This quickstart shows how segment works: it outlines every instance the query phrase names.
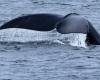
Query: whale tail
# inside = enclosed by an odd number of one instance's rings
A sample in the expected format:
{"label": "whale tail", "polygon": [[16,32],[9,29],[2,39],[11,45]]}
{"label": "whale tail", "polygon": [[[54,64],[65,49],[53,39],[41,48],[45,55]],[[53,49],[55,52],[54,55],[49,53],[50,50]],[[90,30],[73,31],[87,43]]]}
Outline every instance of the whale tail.
{"label": "whale tail", "polygon": [[[42,31],[50,31],[56,28],[56,30],[60,33],[64,34],[73,33],[82,33],[87,34],[87,38],[86,41],[91,44],[93,44],[100,45],[100,36],[99,34],[89,21],[85,19],[82,17],[78,16],[78,14],[74,14],[75,15],[78,17],[78,21],[77,18],[73,19],[73,16],[71,19],[69,16],[73,15],[73,14],[69,14],[66,16],[65,17],[61,15],[51,14],[34,14],[32,15],[24,16],[16,18],[6,23],[0,27],[0,31],[1,29],[14,28],[20,28],[33,30]],[[80,26],[81,24],[81,28]]]}

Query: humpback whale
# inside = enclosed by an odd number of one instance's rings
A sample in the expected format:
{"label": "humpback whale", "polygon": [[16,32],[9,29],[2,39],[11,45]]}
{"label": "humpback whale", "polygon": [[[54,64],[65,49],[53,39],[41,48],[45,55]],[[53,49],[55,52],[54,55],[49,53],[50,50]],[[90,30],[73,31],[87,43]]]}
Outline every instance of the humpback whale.
{"label": "humpback whale", "polygon": [[82,33],[87,35],[86,40],[87,43],[91,44],[100,45],[100,36],[99,34],[93,26],[88,20],[76,13],[71,13],[65,16],[61,15],[53,14],[44,14],[40,13],[42,14],[32,14],[24,16],[19,17],[9,21],[1,26],[0,29],[0,30],[10,28],[18,28],[27,29],[39,31],[50,31],[56,29],[57,31],[58,32],[62,34],[77,33]]}

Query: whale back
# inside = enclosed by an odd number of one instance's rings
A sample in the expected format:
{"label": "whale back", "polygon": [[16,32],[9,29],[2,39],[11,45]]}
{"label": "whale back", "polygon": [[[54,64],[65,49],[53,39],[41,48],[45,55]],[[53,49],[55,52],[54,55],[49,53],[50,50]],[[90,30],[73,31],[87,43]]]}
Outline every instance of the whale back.
{"label": "whale back", "polygon": [[52,14],[31,14],[33,15],[28,15],[19,17],[12,20],[6,23],[0,27],[0,29],[13,28],[21,28],[33,30],[42,31],[49,31],[54,29],[55,28],[55,24],[64,17],[62,15]]}
{"label": "whale back", "polygon": [[69,14],[66,16],[60,21],[56,24],[57,28],[57,31],[63,34],[74,33],[83,33],[87,34],[89,30],[88,27],[89,27],[88,23],[86,19],[77,14]]}

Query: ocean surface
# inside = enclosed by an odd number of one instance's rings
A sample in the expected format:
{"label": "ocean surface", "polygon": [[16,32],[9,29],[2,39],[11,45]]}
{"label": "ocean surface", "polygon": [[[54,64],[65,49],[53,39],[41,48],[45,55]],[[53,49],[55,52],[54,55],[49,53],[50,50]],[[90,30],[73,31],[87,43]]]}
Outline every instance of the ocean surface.
{"label": "ocean surface", "polygon": [[[61,36],[60,37],[54,32],[48,32],[49,36],[45,34],[46,37],[36,36],[38,33],[34,31],[30,30],[20,29],[7,29],[5,30],[0,30],[0,80],[100,80],[100,46],[98,45],[88,46],[90,47],[84,48],[71,46],[68,44],[64,44],[64,46],[61,42],[57,41],[52,41],[58,38],[62,39],[62,40],[66,38]],[[81,14],[81,15],[86,17],[94,26],[99,33],[100,33],[100,0],[0,0],[0,26],[2,25],[6,22],[20,16],[29,14],[42,13],[54,13],[64,15],[74,12]],[[46,39],[46,41],[38,41],[36,40]]]}

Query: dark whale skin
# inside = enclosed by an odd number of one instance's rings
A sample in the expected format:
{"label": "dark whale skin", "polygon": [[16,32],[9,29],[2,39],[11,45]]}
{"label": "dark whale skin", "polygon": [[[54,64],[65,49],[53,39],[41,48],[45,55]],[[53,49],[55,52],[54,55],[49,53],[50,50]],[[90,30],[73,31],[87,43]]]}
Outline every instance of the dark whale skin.
{"label": "dark whale skin", "polygon": [[6,23],[0,27],[0,29],[13,28],[20,28],[33,30],[42,31],[49,31],[54,29],[55,28],[55,24],[64,17],[61,15],[53,14],[49,14],[43,13],[45,14],[32,14],[24,16],[19,17],[12,20]]}

